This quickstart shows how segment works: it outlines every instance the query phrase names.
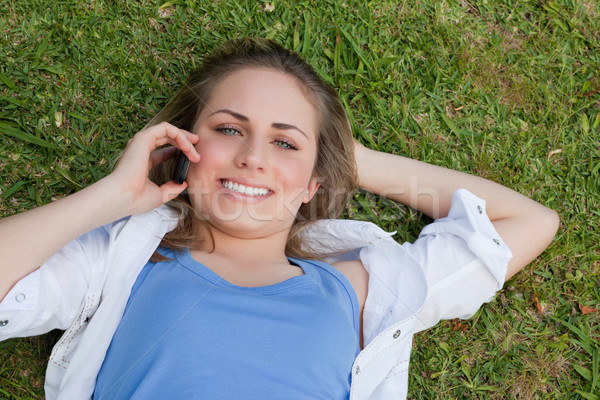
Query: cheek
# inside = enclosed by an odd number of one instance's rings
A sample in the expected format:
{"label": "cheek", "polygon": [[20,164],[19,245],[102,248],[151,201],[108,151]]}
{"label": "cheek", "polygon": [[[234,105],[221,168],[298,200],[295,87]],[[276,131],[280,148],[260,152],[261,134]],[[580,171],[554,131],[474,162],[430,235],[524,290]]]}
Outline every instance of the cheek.
{"label": "cheek", "polygon": [[305,191],[312,176],[313,168],[313,164],[310,160],[298,159],[291,159],[282,159],[276,173],[278,180],[287,186],[288,191],[296,193]]}
{"label": "cheek", "polygon": [[195,146],[197,151],[200,155],[200,161],[190,165],[188,176],[198,176],[202,173],[206,173],[224,164],[227,160],[231,161],[232,158],[227,149],[222,146],[218,146],[214,141],[208,141],[204,140]]}
{"label": "cheek", "polygon": [[221,151],[217,151],[218,142],[214,140],[206,139],[201,138],[199,142],[194,146],[203,159],[209,159],[211,155],[221,153]]}

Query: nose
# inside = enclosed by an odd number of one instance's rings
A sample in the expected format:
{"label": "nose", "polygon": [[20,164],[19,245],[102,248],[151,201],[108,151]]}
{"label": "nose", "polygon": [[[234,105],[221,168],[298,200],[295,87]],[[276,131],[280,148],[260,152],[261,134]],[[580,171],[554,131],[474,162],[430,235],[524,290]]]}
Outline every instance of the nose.
{"label": "nose", "polygon": [[253,170],[264,170],[265,166],[265,158],[263,145],[258,140],[254,139],[255,140],[249,140],[241,141],[235,160],[235,164],[240,168],[247,168]]}

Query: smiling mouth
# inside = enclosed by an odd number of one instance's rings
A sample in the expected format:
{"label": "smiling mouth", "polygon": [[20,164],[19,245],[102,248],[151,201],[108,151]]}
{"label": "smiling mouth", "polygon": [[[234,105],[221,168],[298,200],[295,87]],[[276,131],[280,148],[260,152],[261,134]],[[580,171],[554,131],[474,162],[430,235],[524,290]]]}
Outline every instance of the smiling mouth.
{"label": "smiling mouth", "polygon": [[265,196],[273,192],[270,189],[253,187],[251,186],[246,186],[238,183],[223,179],[220,180],[223,187],[230,190],[244,195],[251,196]]}

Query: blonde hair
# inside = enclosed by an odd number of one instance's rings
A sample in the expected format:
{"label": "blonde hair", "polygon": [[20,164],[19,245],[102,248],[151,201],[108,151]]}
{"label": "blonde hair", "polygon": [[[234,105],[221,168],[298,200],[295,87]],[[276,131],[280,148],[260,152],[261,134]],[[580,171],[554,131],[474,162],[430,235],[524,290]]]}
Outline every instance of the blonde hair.
{"label": "blonde hair", "polygon": [[[284,48],[272,40],[257,38],[242,38],[226,42],[206,57],[199,68],[191,73],[186,83],[148,124],[150,126],[166,121],[182,129],[191,131],[198,116],[219,83],[233,72],[248,68],[270,69],[287,74],[298,81],[313,105],[317,116],[317,155],[313,173],[321,184],[311,202],[301,205],[289,234],[285,250],[288,257],[313,259],[323,257],[302,243],[301,232],[311,221],[339,217],[357,184],[357,177],[351,128],[345,110],[336,93],[315,71],[312,67],[297,54]],[[193,245],[197,239],[201,221],[191,206],[187,194],[183,193],[169,203],[179,214],[179,223],[174,230],[166,234],[160,246],[178,250]],[[150,179],[160,185],[172,179],[175,165],[170,159],[151,170]],[[152,260],[162,259],[156,252]]]}

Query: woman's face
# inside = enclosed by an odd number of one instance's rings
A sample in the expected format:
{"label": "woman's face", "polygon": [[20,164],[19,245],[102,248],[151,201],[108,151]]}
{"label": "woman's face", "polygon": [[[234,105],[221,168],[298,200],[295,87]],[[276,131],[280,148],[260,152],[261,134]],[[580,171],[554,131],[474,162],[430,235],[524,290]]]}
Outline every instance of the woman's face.
{"label": "woman's face", "polygon": [[287,232],[292,224],[298,209],[303,202],[308,202],[315,193],[319,185],[312,173],[317,154],[317,126],[314,108],[294,78],[278,71],[266,69],[244,69],[232,73],[217,85],[210,99],[201,112],[193,130],[201,138],[196,147],[202,158],[199,162],[191,165],[187,177],[189,195],[193,206],[210,225],[233,236],[242,238],[261,237],[278,232]]}

